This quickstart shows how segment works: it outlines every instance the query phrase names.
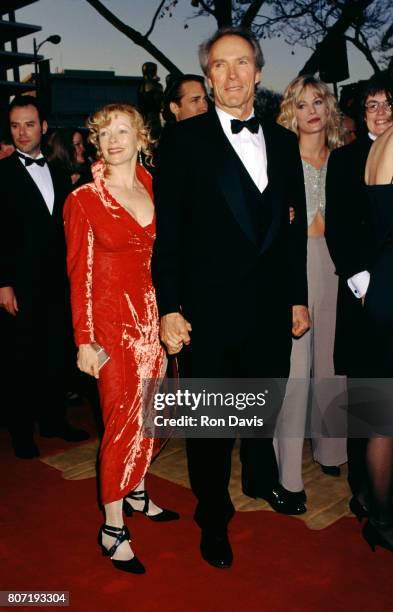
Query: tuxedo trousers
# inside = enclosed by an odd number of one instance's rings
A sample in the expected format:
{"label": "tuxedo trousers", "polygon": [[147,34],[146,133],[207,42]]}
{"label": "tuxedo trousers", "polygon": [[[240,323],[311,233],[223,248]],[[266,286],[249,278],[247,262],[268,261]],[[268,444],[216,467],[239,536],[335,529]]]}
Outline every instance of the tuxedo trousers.
{"label": "tuxedo trousers", "polygon": [[[217,342],[213,335],[205,338],[198,333],[198,326],[193,323],[191,344],[183,349],[179,357],[179,371],[181,377],[192,378],[267,378],[272,371],[280,372],[284,378],[289,372],[290,333],[286,334],[287,339],[281,347],[276,345],[268,350],[266,335],[250,334],[238,339],[230,345],[223,340]],[[190,483],[197,502],[195,520],[202,529],[217,532],[223,532],[234,513],[234,509],[228,489],[231,473],[231,461],[235,438],[187,438],[186,443]],[[277,466],[271,437],[243,438],[240,443],[240,456],[242,467],[242,486],[245,493],[253,497],[268,495],[278,478]],[[276,397],[277,413],[284,397]],[[265,354],[270,366],[261,358],[261,354]],[[276,415],[271,416],[273,424],[273,432]],[[288,324],[283,321],[283,328]]]}
{"label": "tuxedo trousers", "polygon": [[309,308],[312,325],[311,329],[299,339],[294,339],[291,356],[291,368],[284,401],[277,422],[274,444],[279,470],[281,484],[290,491],[296,492],[304,488],[302,473],[302,460],[304,436],[307,421],[314,436],[312,440],[313,456],[320,464],[331,466],[340,465],[347,461],[346,444],[346,437],[324,437],[321,432],[329,430],[329,423],[333,424],[333,429],[345,432],[346,426],[346,377],[334,375],[333,356],[336,314],[336,302],[338,282],[324,237],[308,237],[307,271],[309,295]]}
{"label": "tuxedo trousers", "polygon": [[34,301],[32,308],[25,309],[22,303],[15,318],[4,311],[0,312],[0,325],[3,349],[1,363],[2,388],[4,389],[3,418],[13,438],[20,441],[31,439],[34,429],[34,423],[38,422],[41,429],[52,430],[59,429],[65,418],[64,387],[66,368],[71,357],[70,319],[67,315],[67,309],[64,300],[48,302],[43,299]]}

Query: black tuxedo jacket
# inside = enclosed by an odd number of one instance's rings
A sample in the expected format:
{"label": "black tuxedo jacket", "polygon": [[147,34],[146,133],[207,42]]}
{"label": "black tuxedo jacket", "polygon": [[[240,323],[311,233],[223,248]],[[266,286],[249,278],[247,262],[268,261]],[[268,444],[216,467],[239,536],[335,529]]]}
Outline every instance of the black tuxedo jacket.
{"label": "black tuxedo jacket", "polygon": [[336,333],[334,357],[336,373],[354,376],[361,376],[364,368],[364,359],[367,343],[362,305],[361,300],[355,297],[347,284],[347,279],[359,272],[371,269],[373,248],[367,196],[364,179],[365,166],[372,141],[368,136],[364,135],[348,145],[333,151],[329,157],[326,185],[326,239],[330,254],[336,268],[336,273],[339,277],[339,287],[337,301]]}
{"label": "black tuxedo jacket", "polygon": [[[262,242],[258,242],[258,234],[250,216],[243,185],[239,173],[239,159],[222,130],[215,110],[182,122],[166,132],[160,143],[154,182],[157,222],[157,236],[153,253],[152,269],[160,315],[181,311],[193,327],[193,339],[197,333],[223,341],[227,335],[242,335],[245,329],[265,334],[267,346],[260,348],[268,352],[273,342],[280,349],[281,335],[287,348],[291,322],[291,304],[307,304],[306,257],[306,216],[303,174],[296,136],[278,125],[263,125],[267,154],[269,222]],[[295,222],[289,223],[289,205],[296,209]]]}
{"label": "black tuxedo jacket", "polygon": [[0,161],[0,287],[13,286],[17,298],[20,314],[33,307],[33,303],[45,296],[45,303],[52,299],[56,300],[65,294],[66,287],[65,246],[62,211],[64,201],[71,188],[71,182],[57,168],[49,166],[53,182],[55,197],[53,212],[50,213],[39,189],[15,153],[9,157]]}

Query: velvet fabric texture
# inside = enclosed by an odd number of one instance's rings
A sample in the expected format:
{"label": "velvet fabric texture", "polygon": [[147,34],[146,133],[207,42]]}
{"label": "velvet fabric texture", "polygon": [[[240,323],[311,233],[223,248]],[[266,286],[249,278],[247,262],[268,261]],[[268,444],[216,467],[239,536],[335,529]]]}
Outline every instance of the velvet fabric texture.
{"label": "velvet fabric texture", "polygon": [[[68,197],[64,209],[65,231],[67,243],[67,265],[71,288],[71,298],[75,341],[77,345],[98,342],[111,358],[100,371],[98,386],[105,430],[100,451],[100,470],[101,502],[106,504],[120,499],[137,486],[145,475],[156,449],[153,439],[144,437],[142,425],[142,404],[143,380],[161,377],[165,358],[159,339],[156,301],[151,276],[151,257],[155,234],[155,216],[148,226],[142,227],[121,204],[114,199],[107,188],[104,175],[105,164],[99,161],[93,168],[94,182],[81,186]],[[137,164],[136,175],[152,198],[151,175],[141,166]]]}

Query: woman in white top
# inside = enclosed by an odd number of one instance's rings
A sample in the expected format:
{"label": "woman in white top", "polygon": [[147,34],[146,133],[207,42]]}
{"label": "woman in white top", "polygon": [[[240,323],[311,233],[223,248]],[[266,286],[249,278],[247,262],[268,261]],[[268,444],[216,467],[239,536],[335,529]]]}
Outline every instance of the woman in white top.
{"label": "woman in white top", "polygon": [[[341,122],[335,99],[325,83],[311,76],[299,76],[291,82],[284,93],[278,123],[297,133],[304,174],[308,223],[308,266],[309,308],[312,327],[301,339],[292,341],[291,370],[285,398],[276,427],[275,448],[279,469],[281,492],[286,502],[283,506],[283,511],[289,514],[301,514],[307,510],[304,504],[306,500],[302,476],[302,453],[308,405],[311,405],[311,428],[314,459],[320,464],[324,472],[331,475],[339,475],[339,465],[346,462],[346,438],[321,437],[322,432],[344,430],[345,424],[345,399],[345,378],[334,376],[333,355],[335,327],[337,287],[338,283],[333,263],[329,255],[324,235],[325,227],[325,181],[329,152],[342,144]],[[313,382],[311,394],[311,378]]]}

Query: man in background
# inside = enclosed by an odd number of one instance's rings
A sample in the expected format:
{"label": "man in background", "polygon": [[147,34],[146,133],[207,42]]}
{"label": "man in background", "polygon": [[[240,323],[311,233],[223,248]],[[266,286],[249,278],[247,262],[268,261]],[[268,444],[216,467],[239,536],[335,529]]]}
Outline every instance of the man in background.
{"label": "man in background", "polygon": [[30,96],[18,96],[9,105],[9,127],[16,150],[11,156],[0,161],[0,196],[1,208],[0,241],[0,331],[2,339],[1,374],[3,378],[2,388],[5,392],[2,403],[16,456],[22,458],[33,458],[40,454],[34,440],[34,421],[38,422],[41,435],[45,437],[59,437],[67,441],[80,441],[89,438],[87,432],[75,428],[68,424],[65,417],[64,394],[64,377],[67,356],[66,347],[70,334],[69,303],[62,213],[63,203],[71,188],[69,179],[58,169],[49,166],[41,151],[41,141],[48,127],[36,99]]}
{"label": "man in background", "polygon": [[188,74],[173,78],[169,83],[164,95],[163,116],[166,123],[178,122],[207,112],[208,108],[208,95],[204,83],[203,77],[191,74]]}

